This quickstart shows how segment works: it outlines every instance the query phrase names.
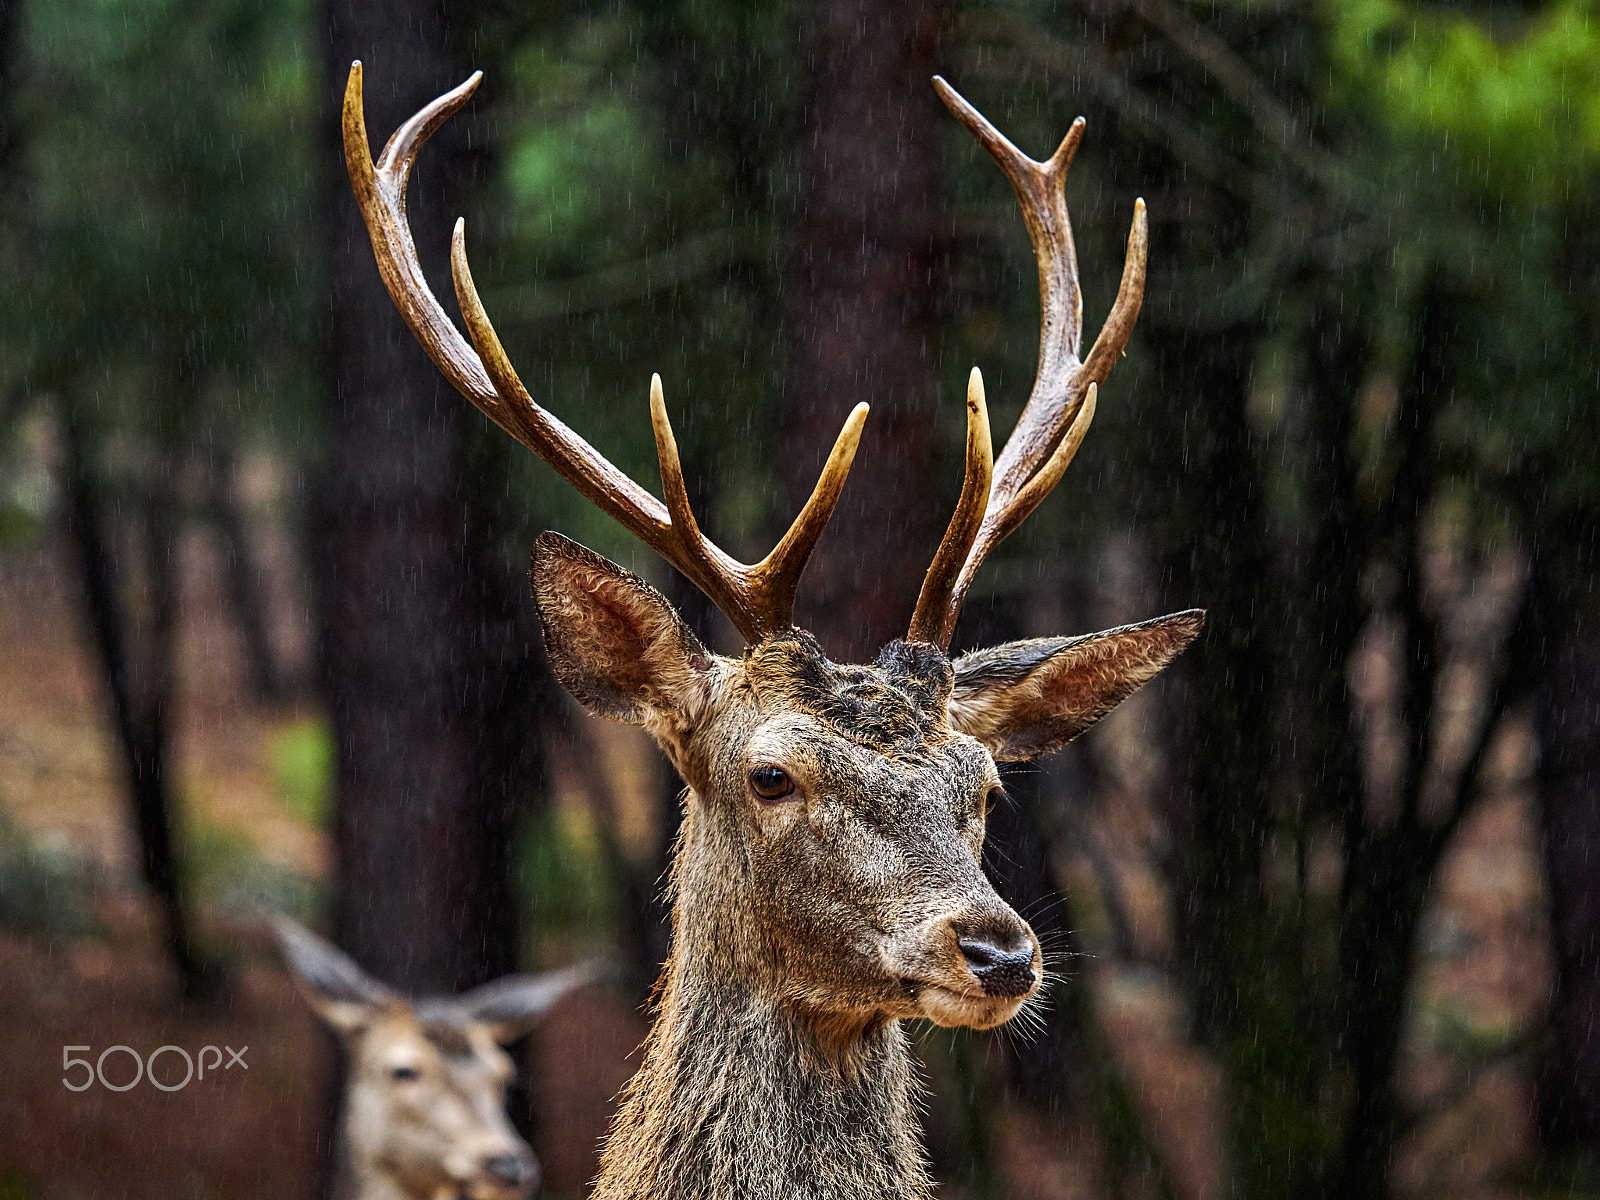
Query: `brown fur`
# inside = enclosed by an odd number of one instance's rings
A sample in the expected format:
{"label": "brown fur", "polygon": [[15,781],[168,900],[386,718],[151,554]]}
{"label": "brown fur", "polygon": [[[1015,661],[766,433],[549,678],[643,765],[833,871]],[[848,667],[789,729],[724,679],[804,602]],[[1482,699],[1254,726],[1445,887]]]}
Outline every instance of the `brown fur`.
{"label": "brown fur", "polygon": [[[1000,781],[989,747],[1055,746],[1091,723],[1178,652],[1199,628],[1191,614],[1094,638],[1022,643],[956,661],[926,643],[892,642],[871,667],[833,664],[808,633],[791,631],[763,640],[735,660],[708,653],[654,588],[566,539],[546,533],[535,550],[532,574],[553,668],[570,691],[598,713],[649,728],[690,787],[670,881],[674,940],[643,1065],[625,1091],[596,1183],[596,1200],[779,1199],[883,1200],[932,1194],[914,1121],[917,1085],[902,1022],[916,1017],[951,1026],[991,1027],[1009,1019],[1038,987],[1042,963],[1033,931],[996,894],[979,867],[987,806]],[[791,796],[767,801],[749,783],[755,768],[780,768],[794,784]],[[1004,982],[972,956],[975,941],[1003,950],[1013,961]]]}
{"label": "brown fur", "polygon": [[1084,731],[1169,664],[1202,630],[1204,615],[1200,610],[1190,610],[1141,623],[1086,636],[1043,638],[1017,642],[964,655],[953,664],[955,679],[951,716],[954,723],[986,746],[998,761],[1024,761],[1053,752]]}

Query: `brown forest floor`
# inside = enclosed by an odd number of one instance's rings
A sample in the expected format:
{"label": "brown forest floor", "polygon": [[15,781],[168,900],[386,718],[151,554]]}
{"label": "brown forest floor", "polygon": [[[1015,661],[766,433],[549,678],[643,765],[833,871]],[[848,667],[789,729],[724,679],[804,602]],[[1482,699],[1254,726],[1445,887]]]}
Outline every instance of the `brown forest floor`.
{"label": "brown forest floor", "polygon": [[[207,909],[207,937],[233,964],[232,1002],[209,1010],[178,1005],[139,896],[97,680],[81,648],[79,617],[52,546],[0,552],[0,809],[33,844],[86,865],[97,923],[93,933],[47,939],[0,933],[0,1199],[285,1198],[311,1195],[329,1052],[255,923],[221,902]],[[1404,1079],[1406,1096],[1423,1116],[1398,1165],[1397,1180],[1408,1197],[1505,1197],[1532,1144],[1529,1030],[1536,1032],[1548,977],[1542,900],[1521,744],[1512,739],[1502,753],[1502,786],[1468,823],[1448,859],[1426,935],[1425,968]],[[178,733],[185,821],[213,876],[248,869],[266,879],[319,882],[327,871],[327,850],[319,830],[280,797],[268,749],[276,735],[313,715],[305,708],[265,709],[247,700],[237,645],[221,602],[211,547],[197,536],[185,545],[184,622],[180,661],[184,690]],[[1105,963],[1090,968],[1097,1009],[1181,1198],[1200,1200],[1219,1195],[1217,1075],[1205,1058],[1184,1042],[1181,1003],[1159,972]],[[616,1089],[630,1072],[644,1021],[619,1000],[592,993],[565,1003],[540,1033],[532,1053],[537,1141],[551,1195],[581,1195]],[[1070,1124],[1048,1128],[1002,1108],[994,1123],[1003,1194],[1023,1200],[1061,1200],[1102,1195],[1094,1137]],[[169,1095],[143,1084],[126,1093],[70,1092],[60,1082],[63,1045],[155,1047],[248,1046],[249,1071],[220,1072]],[[1131,919],[1159,926],[1161,902],[1130,849],[1147,836],[1135,815],[1116,818],[1114,795],[1097,810],[1106,847],[1123,861]],[[272,598],[287,659],[303,661],[307,639],[303,599],[279,581]],[[1104,729],[1108,755],[1138,740],[1140,710],[1132,705],[1125,719]],[[638,746],[606,740],[619,786],[640,770]]]}

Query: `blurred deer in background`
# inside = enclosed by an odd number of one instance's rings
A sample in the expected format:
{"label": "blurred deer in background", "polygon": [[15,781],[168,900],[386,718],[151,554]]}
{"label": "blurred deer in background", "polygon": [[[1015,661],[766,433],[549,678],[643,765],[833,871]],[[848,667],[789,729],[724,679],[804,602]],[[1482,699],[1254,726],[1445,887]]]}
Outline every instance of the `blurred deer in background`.
{"label": "blurred deer in background", "polygon": [[996,761],[1022,761],[1059,749],[1162,669],[1199,633],[1203,614],[1193,610],[1099,634],[1026,640],[948,659],[951,632],[977,567],[1057,483],[1089,428],[1100,384],[1128,341],[1141,302],[1147,234],[1143,203],[1137,204],[1119,295],[1098,340],[1081,360],[1081,300],[1063,181],[1085,125],[1080,118],[1048,162],[1031,161],[940,79],[940,97],[1004,168],[1021,202],[1041,270],[1042,338],[1038,379],[1013,436],[994,460],[981,375],[973,371],[967,398],[966,478],[954,517],[929,569],[906,638],[887,645],[872,666],[837,665],[791,619],[799,576],[843,488],[867,411],[862,404],[848,418],[810,499],[774,551],[758,565],[738,564],[698,531],[657,377],[649,395],[665,504],[635,484],[530,397],[511,366],[474,290],[458,222],[452,247],[453,280],[471,341],[453,325],[423,279],[403,209],[408,170],[423,141],[473,93],[479,75],[422,109],[395,133],[375,164],[366,138],[359,62],[352,67],[343,113],[347,164],[385,283],[412,331],[457,390],[698,585],[747,639],[742,658],[719,657],[701,645],[662,596],[642,580],[557,534],[540,536],[531,573],[552,666],[567,689],[594,714],[646,727],[690,787],[670,881],[674,939],[643,1064],[626,1090],[601,1162],[597,1198],[761,1197],[902,1200],[932,1193],[915,1119],[917,1086],[903,1021],[986,1028],[1005,1022],[1039,989],[1043,963],[1033,931],[995,892],[978,865],[988,811],[1002,792]]}
{"label": "blurred deer in background", "polygon": [[340,950],[291,921],[280,919],[275,927],[283,954],[315,1011],[337,1033],[346,1048],[349,1068],[342,1108],[341,1141],[335,1195],[344,1200],[524,1200],[540,1180],[537,1159],[505,1115],[505,1093],[515,1068],[502,1046],[523,1037],[565,994],[595,978],[596,972],[587,965],[533,976],[510,976],[455,997],[408,1001],[370,977]]}

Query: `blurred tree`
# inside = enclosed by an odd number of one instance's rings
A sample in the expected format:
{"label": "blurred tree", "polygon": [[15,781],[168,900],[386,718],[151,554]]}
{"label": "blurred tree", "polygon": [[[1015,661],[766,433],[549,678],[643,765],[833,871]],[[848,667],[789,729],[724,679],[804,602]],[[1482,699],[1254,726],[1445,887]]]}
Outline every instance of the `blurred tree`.
{"label": "blurred tree", "polygon": [[28,135],[26,200],[12,212],[27,228],[17,260],[21,285],[3,300],[7,349],[21,367],[25,402],[48,402],[59,420],[65,507],[91,641],[106,681],[143,875],[163,911],[167,938],[186,995],[207,994],[217,982],[194,948],[175,802],[171,741],[178,688],[174,655],[180,600],[179,535],[196,507],[197,480],[209,449],[203,431],[264,423],[261,397],[270,391],[281,419],[293,423],[305,308],[299,287],[302,160],[289,133],[302,103],[295,6],[128,2],[35,6],[22,10],[25,84],[17,112]]}
{"label": "blurred tree", "polygon": [[1593,160],[1567,165],[1572,180],[1564,200],[1555,280],[1546,301],[1553,311],[1539,314],[1539,326],[1555,331],[1549,354],[1568,358],[1567,366],[1545,384],[1548,401],[1532,414],[1542,419],[1516,449],[1516,502],[1537,532],[1531,575],[1537,609],[1539,646],[1535,724],[1540,753],[1536,775],[1551,923],[1554,977],[1550,1004],[1550,1032],[1539,1082],[1539,1128],[1552,1179],[1565,1178],[1584,1188],[1600,1177],[1600,1037],[1593,1018],[1600,1005],[1600,897],[1594,864],[1600,849],[1600,803],[1595,802],[1600,769],[1600,626],[1600,571],[1596,562],[1593,520],[1600,470],[1593,439],[1569,436],[1592,405],[1600,368],[1591,331],[1600,326],[1600,239],[1596,235]]}
{"label": "blurred tree", "polygon": [[234,430],[223,430],[214,435],[216,442],[204,454],[201,506],[216,534],[224,571],[226,594],[242,643],[248,684],[257,702],[268,705],[278,704],[288,698],[290,686],[275,650],[259,564],[255,563],[246,517],[235,491],[240,457]]}
{"label": "blurred tree", "polygon": [[[162,910],[167,943],[186,998],[202,998],[214,992],[215,981],[202,962],[194,944],[193,919],[175,844],[172,725],[176,701],[175,647],[179,597],[176,498],[171,487],[148,480],[140,495],[112,502],[142,509],[133,519],[129,547],[138,561],[133,570],[121,570],[104,490],[93,459],[95,441],[83,410],[69,402],[63,413],[64,486],[67,525],[76,550],[88,626],[105,675],[115,730],[124,760],[142,874]],[[151,455],[159,481],[172,480],[177,463],[170,440]],[[54,382],[48,374],[37,377],[47,388]]]}
{"label": "blurred tree", "polygon": [[1600,1171],[1600,1033],[1595,1030],[1595,1014],[1600,1011],[1600,879],[1593,866],[1600,858],[1600,693],[1600,641],[1594,615],[1592,548],[1584,548],[1578,561],[1589,581],[1576,597],[1539,561],[1535,575],[1550,658],[1540,682],[1537,717],[1541,753],[1537,777],[1541,806],[1544,858],[1551,904],[1555,976],[1551,999],[1551,1043],[1540,1078],[1539,1113],[1543,1145],[1556,1169]]}
{"label": "blurred tree", "polygon": [[[1233,1186],[1238,1195],[1386,1196],[1391,1152],[1405,1124],[1394,1088],[1420,918],[1442,853],[1476,798],[1503,712],[1531,687],[1541,657],[1518,579],[1542,517],[1507,466],[1573,402],[1584,358],[1529,337],[1523,309],[1567,337],[1555,269],[1563,187],[1542,171],[1574,161],[1571,123],[1531,120],[1534,111],[1579,116],[1561,97],[1594,59],[1594,40],[1572,5],[1555,5],[1498,42],[1469,18],[1380,3],[1327,9],[1195,8],[1159,0],[1090,6],[1068,39],[1000,10],[964,22],[973,73],[1020,88],[1077,89],[1115,150],[1110,171],[1079,163],[1125,209],[1129,184],[1154,190],[1152,272],[1134,367],[1101,406],[1130,466],[1119,502],[1160,513],[1152,531],[1171,603],[1204,603],[1211,611],[1207,634],[1186,659],[1189,686],[1172,756],[1189,766],[1179,810],[1181,959],[1199,1031],[1228,1074]],[[1078,232],[1085,263],[1105,259],[1124,229],[1092,205]],[[1136,411],[1111,398],[1131,381],[1144,399]],[[1513,392],[1540,397],[1531,405],[1496,403]]]}
{"label": "blurred tree", "polygon": [[[542,694],[526,589],[502,555],[508,465],[502,439],[486,434],[476,413],[447,386],[406,330],[382,284],[344,171],[338,117],[351,60],[365,61],[368,136],[381,143],[400,122],[468,74],[452,54],[452,30],[433,0],[396,6],[337,1],[323,5],[323,209],[331,298],[325,360],[328,418],[324,469],[318,489],[312,535],[320,604],[322,685],[332,713],[337,746],[335,926],[340,943],[379,978],[414,991],[453,992],[516,969],[518,945],[510,860],[518,804],[543,784],[537,706]],[[423,262],[440,277],[452,216],[463,205],[472,169],[485,161],[468,143],[466,123],[453,123],[440,132],[413,172],[408,211]],[[475,13],[460,12],[457,19],[470,30]]]}
{"label": "blurred tree", "polygon": [[956,489],[930,488],[929,466],[942,444],[940,414],[954,414],[957,404],[940,405],[932,363],[941,227],[938,125],[941,110],[929,85],[946,14],[937,0],[879,4],[866,0],[816,0],[808,15],[806,60],[811,72],[803,121],[801,205],[787,296],[792,352],[785,397],[786,471],[791,505],[804,503],[845,416],[858,401],[873,405],[853,475],[802,587],[796,616],[839,661],[869,661],[887,641],[903,635],[943,524],[940,501]]}

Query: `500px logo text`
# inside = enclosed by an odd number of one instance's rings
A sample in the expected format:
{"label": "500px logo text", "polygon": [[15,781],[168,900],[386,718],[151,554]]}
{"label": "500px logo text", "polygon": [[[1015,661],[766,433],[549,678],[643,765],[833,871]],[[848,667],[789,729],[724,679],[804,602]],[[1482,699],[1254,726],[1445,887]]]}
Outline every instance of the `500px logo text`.
{"label": "500px logo text", "polygon": [[[76,1051],[92,1052],[92,1046],[63,1046],[63,1085],[74,1092],[86,1091],[96,1083],[113,1092],[127,1092],[144,1079],[161,1091],[172,1092],[180,1090],[196,1078],[203,1080],[208,1069],[214,1074],[237,1066],[249,1070],[245,1057],[248,1045],[237,1050],[227,1046],[204,1045],[193,1058],[185,1048],[174,1045],[162,1045],[143,1058],[129,1046],[118,1044],[103,1049],[95,1060],[73,1056]],[[181,1058],[184,1072],[181,1079],[164,1081],[156,1073],[156,1063],[164,1056],[168,1057],[162,1068],[162,1075],[176,1076],[176,1060]],[[131,1077],[124,1082],[115,1082],[107,1076],[108,1059],[113,1075],[122,1080],[131,1069]],[[74,1068],[81,1072],[74,1077]]]}

